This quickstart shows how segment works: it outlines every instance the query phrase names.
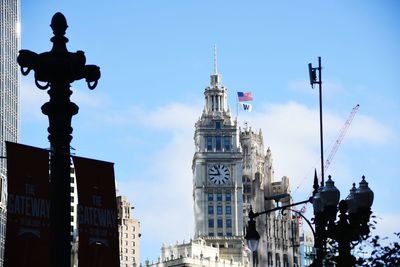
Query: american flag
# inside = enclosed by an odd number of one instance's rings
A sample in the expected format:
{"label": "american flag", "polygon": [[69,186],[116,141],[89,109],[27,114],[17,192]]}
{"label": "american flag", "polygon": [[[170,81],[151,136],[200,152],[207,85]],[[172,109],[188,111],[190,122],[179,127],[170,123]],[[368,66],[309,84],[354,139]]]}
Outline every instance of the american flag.
{"label": "american flag", "polygon": [[250,92],[237,92],[238,96],[239,102],[250,101],[254,100],[253,99],[252,93]]}

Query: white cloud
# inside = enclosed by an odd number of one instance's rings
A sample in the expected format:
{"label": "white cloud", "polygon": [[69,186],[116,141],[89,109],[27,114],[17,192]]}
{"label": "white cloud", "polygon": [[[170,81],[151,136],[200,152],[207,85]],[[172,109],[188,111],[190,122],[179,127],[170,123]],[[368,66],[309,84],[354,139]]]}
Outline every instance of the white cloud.
{"label": "white cloud", "polygon": [[33,80],[26,79],[22,79],[21,82],[20,96],[21,102],[21,109],[22,117],[26,120],[43,120],[44,116],[41,111],[41,106],[50,99],[46,91],[41,90],[36,87]]}
{"label": "white cloud", "polygon": [[[261,128],[264,136],[264,146],[271,147],[272,155],[274,160],[275,178],[279,180],[283,175],[290,176],[292,188],[294,188],[301,184],[311,184],[315,168],[319,169],[320,163],[319,110],[310,108],[304,105],[294,102],[289,102],[281,104],[266,103],[260,111],[256,111],[252,113],[240,114],[240,122],[248,121],[250,125],[256,128]],[[349,129],[346,138],[348,143],[355,142],[362,145],[369,144],[382,144],[388,141],[391,135],[390,130],[373,118],[363,115],[357,114],[352,124]],[[325,160],[328,155],[334,143],[338,137],[340,131],[343,127],[347,117],[341,117],[329,111],[324,111],[324,136]],[[301,190],[310,191],[312,189],[304,188]]]}
{"label": "white cloud", "polygon": [[372,232],[374,235],[378,235],[381,237],[388,237],[389,239],[393,239],[393,234],[396,232],[400,232],[399,224],[400,218],[400,214],[398,213],[383,213],[381,214],[376,214],[377,217],[376,220],[377,221],[376,228],[377,229]]}
{"label": "white cloud", "polygon": [[[147,172],[139,177],[133,177],[128,181],[119,182],[120,192],[128,195],[137,208],[137,215],[141,221],[143,238],[142,246],[148,246],[150,250],[155,251],[161,247],[162,242],[173,243],[177,241],[188,240],[193,234],[193,218],[192,183],[191,161],[194,152],[193,137],[194,125],[199,113],[199,108],[178,103],[173,103],[148,113],[145,120],[141,119],[141,123],[145,123],[149,127],[173,133],[171,139],[161,147],[149,160],[149,167]],[[136,116],[142,112],[135,112]],[[154,239],[159,241],[154,243]],[[154,248],[155,244],[159,248]]]}
{"label": "white cloud", "polygon": [[373,118],[360,114],[359,113],[354,120],[348,134],[348,138],[359,143],[365,143],[369,144],[378,145],[384,144],[390,142],[394,135],[391,130],[386,127]]}
{"label": "white cloud", "polygon": [[146,124],[156,128],[165,129],[169,129],[175,131],[190,131],[193,135],[194,129],[194,124],[196,120],[201,114],[201,108],[197,106],[189,106],[185,104],[174,102],[176,103],[171,103],[166,106],[158,108],[158,109],[150,113],[146,118]]}
{"label": "white cloud", "polygon": [[87,88],[81,88],[82,86],[79,88],[72,88],[73,93],[71,96],[71,101],[75,103],[79,106],[84,106],[92,108],[99,108],[103,107],[108,104],[108,101],[106,96],[101,92],[94,91]]}
{"label": "white cloud", "polygon": [[[47,90],[41,90],[37,88],[32,77],[27,77],[22,79],[21,80],[21,88],[20,92],[21,106],[22,117],[26,120],[43,120],[44,116],[41,111],[41,106],[50,99]],[[105,95],[97,92],[95,93],[86,88],[85,92],[81,87],[75,90],[73,89],[73,93],[71,96],[71,101],[76,103],[78,106],[94,108],[100,108],[107,104],[108,102]]]}

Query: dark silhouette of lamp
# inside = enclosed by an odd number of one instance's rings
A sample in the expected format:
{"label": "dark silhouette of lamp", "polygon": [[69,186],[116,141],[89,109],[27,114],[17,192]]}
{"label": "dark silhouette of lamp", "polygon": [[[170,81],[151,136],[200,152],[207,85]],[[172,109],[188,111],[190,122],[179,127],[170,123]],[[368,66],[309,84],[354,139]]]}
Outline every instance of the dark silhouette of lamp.
{"label": "dark silhouette of lamp", "polygon": [[51,242],[50,246],[52,267],[71,267],[70,217],[71,204],[70,189],[70,143],[72,139],[72,130],[71,123],[72,117],[78,113],[78,106],[70,101],[71,90],[69,85],[76,80],[85,79],[90,90],[95,88],[100,77],[100,68],[95,65],[86,65],[86,59],[83,51],[69,52],[65,46],[69,39],[64,36],[68,26],[66,19],[63,14],[57,13],[52,17],[51,26],[54,36],[50,39],[54,47],[49,51],[38,54],[28,50],[20,50],[17,60],[23,75],[28,75],[33,69],[36,86],[42,90],[48,89],[50,100],[42,106],[42,113],[49,117],[48,138],[51,146],[50,169],[50,220]]}

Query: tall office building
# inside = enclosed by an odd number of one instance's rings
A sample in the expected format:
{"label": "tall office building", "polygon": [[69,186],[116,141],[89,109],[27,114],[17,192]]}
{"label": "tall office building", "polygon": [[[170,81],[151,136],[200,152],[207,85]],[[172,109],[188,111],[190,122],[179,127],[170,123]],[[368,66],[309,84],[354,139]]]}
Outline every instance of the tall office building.
{"label": "tall office building", "polygon": [[[1,0],[0,3],[0,156],[4,157],[6,155],[5,146],[5,141],[18,142],[19,136],[19,68],[17,64],[17,57],[20,46],[20,0]],[[5,237],[6,211],[6,179],[7,175],[6,170],[6,162],[4,158],[0,158],[0,163],[0,251],[0,266],[3,266],[4,245]]]}
{"label": "tall office building", "polygon": [[243,250],[243,196],[242,192],[243,186],[242,178],[243,174],[243,157],[240,146],[237,121],[232,118],[227,101],[227,89],[222,83],[221,76],[215,68],[214,72],[211,76],[211,84],[204,90],[205,104],[204,109],[200,119],[196,122],[194,135],[195,143],[195,153],[193,159],[193,189],[195,224],[195,239],[202,238],[211,246],[219,246],[220,252],[219,258],[244,263],[247,257]]}
{"label": "tall office building", "polygon": [[126,196],[117,196],[118,222],[119,237],[120,247],[120,267],[131,267],[140,266],[140,222],[132,217],[132,207]]}
{"label": "tall office building", "polygon": [[[289,178],[284,177],[279,181],[274,181],[273,173],[272,153],[269,147],[265,153],[263,137],[261,130],[257,133],[247,126],[243,129],[238,128],[237,121],[232,118],[227,103],[227,90],[222,84],[221,75],[215,71],[211,76],[211,85],[205,89],[205,105],[202,116],[195,126],[195,144],[196,150],[193,160],[193,180],[195,227],[195,238],[201,238],[209,245],[219,247],[219,258],[236,261],[246,264],[247,252],[243,249],[245,226],[249,220],[247,216],[251,206],[256,211],[272,209],[276,203],[274,199],[284,205],[291,204]],[[297,221],[289,210],[282,214],[277,212],[259,216],[257,220],[258,229],[261,236],[256,258],[259,266],[299,266],[299,234]],[[281,196],[278,201],[277,194]]]}

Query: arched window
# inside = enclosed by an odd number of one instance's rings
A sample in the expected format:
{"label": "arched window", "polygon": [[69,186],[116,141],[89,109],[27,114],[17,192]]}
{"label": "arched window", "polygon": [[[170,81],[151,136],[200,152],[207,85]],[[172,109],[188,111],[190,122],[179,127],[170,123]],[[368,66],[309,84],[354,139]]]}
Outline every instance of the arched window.
{"label": "arched window", "polygon": [[289,263],[288,256],[289,255],[285,254],[283,256],[283,266],[285,267],[289,267]]}
{"label": "arched window", "polygon": [[273,266],[273,262],[272,253],[270,252],[268,252],[268,259],[267,257],[268,266]]}
{"label": "arched window", "polygon": [[276,262],[276,266],[279,267],[281,267],[280,255],[277,253],[276,252],[275,258]]}

